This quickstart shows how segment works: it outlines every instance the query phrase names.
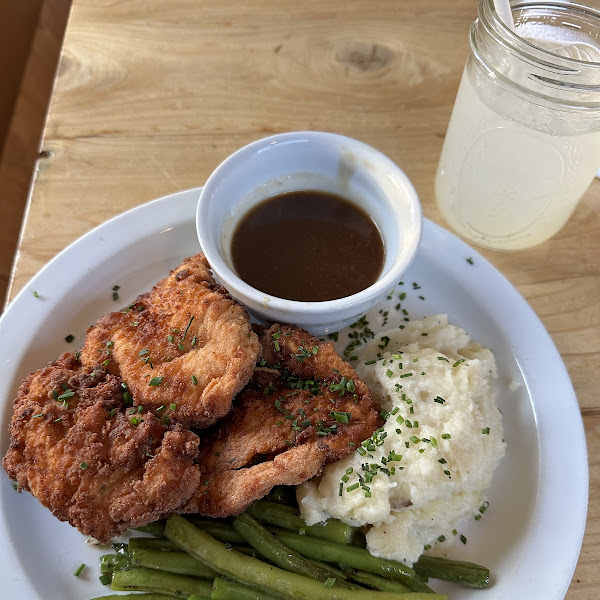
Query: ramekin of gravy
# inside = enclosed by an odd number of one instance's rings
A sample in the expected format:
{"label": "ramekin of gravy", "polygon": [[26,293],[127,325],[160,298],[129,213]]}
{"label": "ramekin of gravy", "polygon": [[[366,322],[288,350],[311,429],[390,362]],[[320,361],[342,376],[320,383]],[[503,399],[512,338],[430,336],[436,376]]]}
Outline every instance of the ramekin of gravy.
{"label": "ramekin of gravy", "polygon": [[387,157],[366,144],[340,135],[318,132],[298,132],[277,135],[254,142],[231,155],[210,176],[200,195],[196,224],[201,245],[218,281],[260,321],[293,323],[317,335],[332,333],[351,323],[379,301],[395,286],[412,262],[419,246],[422,229],[422,213],[417,193],[405,173]]}

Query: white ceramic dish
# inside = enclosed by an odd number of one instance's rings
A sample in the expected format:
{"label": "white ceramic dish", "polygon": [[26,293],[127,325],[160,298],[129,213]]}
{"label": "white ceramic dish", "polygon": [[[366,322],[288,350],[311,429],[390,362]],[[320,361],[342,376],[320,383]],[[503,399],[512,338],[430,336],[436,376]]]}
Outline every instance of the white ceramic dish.
{"label": "white ceramic dish", "polygon": [[[242,148],[224,160],[208,179],[200,195],[197,214],[197,232],[207,258],[217,278],[234,297],[245,304],[254,316],[272,322],[292,322],[318,335],[336,331],[352,323],[362,314],[384,298],[388,291],[408,269],[416,254],[422,234],[422,211],[417,192],[404,172],[386,156],[362,142],[336,134],[310,131],[284,133],[261,139]],[[240,278],[235,271],[231,254],[231,242],[237,225],[245,214],[264,200],[283,193],[302,189],[317,190],[337,194],[357,205],[373,219],[383,239],[385,251],[384,265],[377,280],[367,288],[348,297],[322,302],[300,302],[276,297],[255,289]],[[302,236],[291,236],[289,243],[301,248]]]}
{"label": "white ceramic dish", "polygon": [[[404,279],[407,298],[402,302],[412,318],[445,311],[450,321],[467,329],[475,339],[494,350],[501,376],[497,401],[502,413],[508,449],[489,493],[490,507],[481,521],[466,523],[460,530],[468,539],[467,545],[456,543],[447,550],[452,556],[474,560],[491,567],[495,583],[487,590],[472,590],[433,584],[437,589],[451,591],[451,600],[496,600],[535,598],[560,600],[564,597],[577,561],[586,519],[588,471],[584,434],[575,395],[561,359],[545,329],[525,301],[498,271],[462,241],[427,220],[419,253]],[[86,328],[103,313],[120,308],[161,278],[184,257],[199,251],[195,230],[194,215],[199,190],[191,190],[160,199],[119,216],[90,232],[56,257],[29,282],[0,319],[0,338],[3,343],[0,364],[0,396],[2,400],[0,450],[4,455],[9,441],[7,430],[16,391],[22,377],[50,361],[62,352],[79,348]],[[28,493],[17,494],[4,472],[0,477],[0,579],[3,597],[33,600],[78,600],[111,593],[98,582],[98,557],[107,551],[87,544],[86,538],[66,523],[59,522]],[[119,302],[112,300],[112,286],[121,285]],[[71,575],[82,562],[89,565],[78,578]],[[523,384],[513,393],[504,384],[514,380]],[[70,345],[64,339],[69,333],[76,337]],[[379,316],[377,309],[373,310],[372,325]]]}

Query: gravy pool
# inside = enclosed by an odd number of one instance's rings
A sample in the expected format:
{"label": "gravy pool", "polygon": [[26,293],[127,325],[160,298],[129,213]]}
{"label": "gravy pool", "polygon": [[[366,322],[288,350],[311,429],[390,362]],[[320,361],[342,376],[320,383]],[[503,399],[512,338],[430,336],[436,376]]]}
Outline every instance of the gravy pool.
{"label": "gravy pool", "polygon": [[341,196],[320,191],[304,190],[285,193],[265,200],[247,213],[236,227],[231,244],[233,267],[245,282],[264,293],[286,299],[300,301],[324,301],[342,298],[358,292],[372,285],[380,275],[384,260],[384,247],[381,235],[373,220],[364,211]]}

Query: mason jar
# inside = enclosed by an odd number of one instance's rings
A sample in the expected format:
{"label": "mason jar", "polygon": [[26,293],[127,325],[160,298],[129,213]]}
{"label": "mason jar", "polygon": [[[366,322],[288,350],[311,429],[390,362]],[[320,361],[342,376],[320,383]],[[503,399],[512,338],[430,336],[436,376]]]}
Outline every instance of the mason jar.
{"label": "mason jar", "polygon": [[512,4],[514,30],[506,25],[495,12],[493,0],[479,0],[478,19],[470,27],[470,49],[446,135],[436,175],[435,189],[437,202],[444,218],[457,233],[477,245],[506,250],[527,248],[548,239],[565,224],[600,166],[600,11],[578,4],[559,0],[548,2],[526,0]]}

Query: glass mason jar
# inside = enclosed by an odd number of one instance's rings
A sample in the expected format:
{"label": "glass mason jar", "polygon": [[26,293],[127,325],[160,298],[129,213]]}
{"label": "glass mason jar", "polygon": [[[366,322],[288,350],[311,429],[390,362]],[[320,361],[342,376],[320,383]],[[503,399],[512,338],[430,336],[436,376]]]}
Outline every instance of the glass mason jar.
{"label": "glass mason jar", "polygon": [[567,1],[523,1],[512,4],[514,31],[506,26],[495,11],[493,0],[480,0],[477,19],[470,28],[470,51],[450,120],[436,176],[436,199],[446,221],[461,236],[480,246],[506,250],[527,248],[548,239],[564,225],[600,166],[600,11]]}

